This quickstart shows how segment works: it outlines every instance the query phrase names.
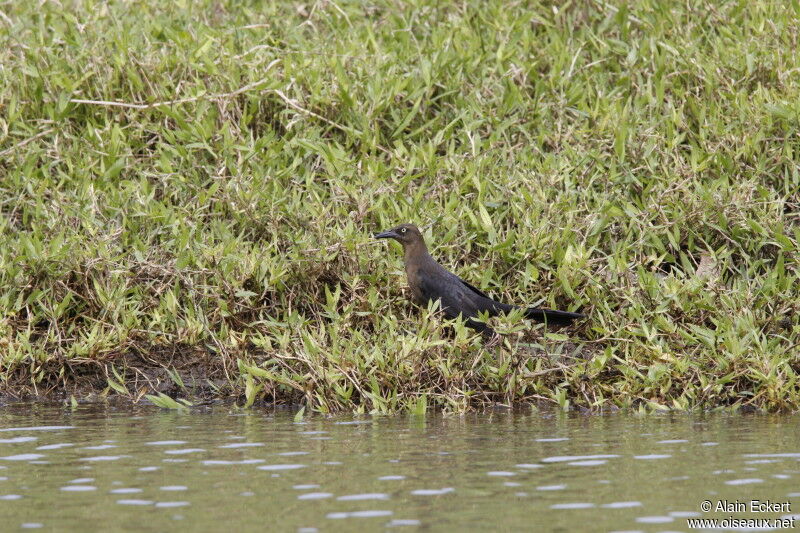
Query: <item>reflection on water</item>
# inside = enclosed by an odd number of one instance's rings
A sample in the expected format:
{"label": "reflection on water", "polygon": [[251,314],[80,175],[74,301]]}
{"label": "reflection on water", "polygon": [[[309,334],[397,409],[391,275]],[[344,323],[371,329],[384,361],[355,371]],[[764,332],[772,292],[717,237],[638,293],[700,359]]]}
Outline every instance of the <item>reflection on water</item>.
{"label": "reflection on water", "polygon": [[[4,531],[34,528],[62,531],[113,530],[161,531],[181,528],[190,531],[242,530],[333,531],[356,529],[501,530],[584,531],[688,531],[686,518],[762,518],[797,517],[800,512],[800,417],[756,415],[570,415],[547,413],[345,419],[311,418],[296,424],[291,412],[246,412],[220,407],[204,412],[178,413],[149,408],[125,410],[84,407],[74,410],[31,404],[6,406],[0,416],[0,514]],[[748,502],[753,499],[790,503],[787,511],[769,514],[702,512],[702,501]]]}

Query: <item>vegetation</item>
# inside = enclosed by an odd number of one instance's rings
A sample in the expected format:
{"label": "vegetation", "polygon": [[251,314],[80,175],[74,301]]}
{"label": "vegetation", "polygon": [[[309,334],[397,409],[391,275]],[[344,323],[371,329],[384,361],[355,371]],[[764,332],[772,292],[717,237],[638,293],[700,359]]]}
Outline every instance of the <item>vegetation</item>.
{"label": "vegetation", "polygon": [[[83,399],[93,391],[168,404],[172,398],[234,397],[243,405],[266,401],[301,403],[316,411],[418,412],[434,407],[457,411],[491,404],[542,401],[583,407],[702,408],[739,405],[783,411],[799,409],[800,215],[800,66],[798,2],[614,2],[394,1],[245,2],[230,0],[147,2],[66,0],[59,2],[7,2],[0,9],[0,375],[6,395],[64,393]],[[588,312],[591,318],[570,329],[548,330],[513,316],[496,322],[505,340],[491,348],[468,329],[408,303],[398,245],[372,242],[371,234],[401,222],[417,222],[439,261],[500,299]]]}

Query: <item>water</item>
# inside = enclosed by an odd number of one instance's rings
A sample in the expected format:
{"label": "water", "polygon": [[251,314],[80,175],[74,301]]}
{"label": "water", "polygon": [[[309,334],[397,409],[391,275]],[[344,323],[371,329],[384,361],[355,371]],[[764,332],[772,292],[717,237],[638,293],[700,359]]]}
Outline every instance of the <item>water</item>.
{"label": "water", "polygon": [[[463,416],[311,418],[296,424],[290,412],[245,412],[220,407],[204,412],[177,413],[148,408],[132,410],[83,407],[74,410],[29,404],[5,406],[0,417],[0,523],[4,532],[32,528],[47,531],[345,531],[382,530],[690,531],[686,518],[785,518],[800,526],[800,416],[734,415],[566,415],[555,413],[499,413]],[[702,501],[748,502],[754,498],[788,505],[773,513],[701,511]]]}

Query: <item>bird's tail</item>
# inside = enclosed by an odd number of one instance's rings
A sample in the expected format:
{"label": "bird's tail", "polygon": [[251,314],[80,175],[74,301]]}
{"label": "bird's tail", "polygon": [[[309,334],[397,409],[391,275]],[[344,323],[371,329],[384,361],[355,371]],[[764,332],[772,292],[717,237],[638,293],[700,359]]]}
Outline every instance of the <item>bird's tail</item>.
{"label": "bird's tail", "polygon": [[576,319],[585,318],[586,315],[579,313],[539,308],[527,308],[525,311],[526,318],[532,319],[541,322],[545,322],[551,324],[569,324]]}

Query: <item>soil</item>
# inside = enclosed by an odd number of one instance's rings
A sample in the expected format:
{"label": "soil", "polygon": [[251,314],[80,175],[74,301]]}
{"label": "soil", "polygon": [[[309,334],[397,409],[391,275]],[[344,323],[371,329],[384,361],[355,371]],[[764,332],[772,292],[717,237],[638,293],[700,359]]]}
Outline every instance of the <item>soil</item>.
{"label": "soil", "polygon": [[[203,348],[195,346],[176,345],[133,348],[120,352],[112,352],[102,358],[68,359],[53,358],[37,368],[32,365],[22,365],[7,372],[7,379],[0,386],[0,399],[11,400],[30,399],[60,401],[74,397],[83,400],[98,400],[110,395],[122,398],[127,396],[109,387],[110,380],[123,385],[129,392],[129,399],[137,403],[145,394],[163,393],[173,397],[189,397],[194,402],[206,402],[236,395],[227,376],[238,374],[235,361]],[[173,376],[177,376],[184,386],[181,386]],[[34,375],[41,376],[37,381],[33,379]]]}

